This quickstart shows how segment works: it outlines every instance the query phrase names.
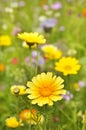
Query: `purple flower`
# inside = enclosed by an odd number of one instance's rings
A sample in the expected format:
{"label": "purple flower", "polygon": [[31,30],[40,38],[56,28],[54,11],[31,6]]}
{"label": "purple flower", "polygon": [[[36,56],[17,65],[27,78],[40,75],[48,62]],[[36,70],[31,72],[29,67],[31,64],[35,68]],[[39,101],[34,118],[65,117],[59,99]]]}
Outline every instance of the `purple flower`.
{"label": "purple flower", "polygon": [[62,4],[59,2],[54,3],[56,4],[51,5],[51,7],[53,10],[57,10],[61,8],[62,8]]}
{"label": "purple flower", "polygon": [[16,35],[22,30],[18,27],[14,27],[12,34],[15,35]]}
{"label": "purple flower", "polygon": [[59,31],[63,32],[65,29],[65,27],[64,26],[60,26],[59,29]]}
{"label": "purple flower", "polygon": [[44,58],[40,58],[38,62],[40,66],[44,66],[45,62],[45,59]]}
{"label": "purple flower", "polygon": [[49,18],[51,19],[47,19],[43,21],[41,21],[40,26],[43,30],[44,29],[45,32],[51,32],[52,28],[57,24],[57,19]]}
{"label": "purple flower", "polygon": [[30,63],[30,59],[31,58],[27,57],[25,59],[26,64],[29,65]]}
{"label": "purple flower", "polygon": [[37,51],[33,50],[35,51],[32,51],[32,57],[35,58],[37,57]]}
{"label": "purple flower", "polygon": [[42,21],[40,25],[42,26],[40,27],[49,27],[47,28],[51,27],[51,28],[55,26],[57,22],[57,19],[49,18],[51,19],[47,19],[44,21]]}
{"label": "purple flower", "polygon": [[24,1],[20,1],[19,4],[20,7],[24,7],[25,6],[25,2]]}
{"label": "purple flower", "polygon": [[66,93],[66,95],[63,95],[63,99],[67,100],[65,101],[69,101],[73,98],[73,94],[71,94],[68,90]]}
{"label": "purple flower", "polygon": [[79,81],[78,84],[81,88],[85,87],[86,85],[84,81]]}

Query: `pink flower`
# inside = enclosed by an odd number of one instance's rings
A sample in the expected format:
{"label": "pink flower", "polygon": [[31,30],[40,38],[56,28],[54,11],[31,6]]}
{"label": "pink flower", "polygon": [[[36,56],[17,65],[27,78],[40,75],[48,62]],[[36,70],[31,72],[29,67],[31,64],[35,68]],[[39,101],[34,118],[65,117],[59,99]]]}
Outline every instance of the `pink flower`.
{"label": "pink flower", "polygon": [[57,10],[61,8],[62,8],[62,4],[60,2],[56,2],[56,3],[51,5],[51,7],[53,10]]}

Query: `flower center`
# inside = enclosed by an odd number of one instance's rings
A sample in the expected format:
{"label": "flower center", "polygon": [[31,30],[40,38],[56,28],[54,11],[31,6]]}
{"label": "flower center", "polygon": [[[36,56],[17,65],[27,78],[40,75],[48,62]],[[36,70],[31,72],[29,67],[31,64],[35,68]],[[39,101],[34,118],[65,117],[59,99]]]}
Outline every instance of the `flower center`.
{"label": "flower center", "polygon": [[43,87],[40,92],[41,96],[46,97],[50,96],[51,95],[53,90],[49,87]]}
{"label": "flower center", "polygon": [[65,70],[69,71],[70,69],[71,71],[71,66],[67,65],[65,66]]}

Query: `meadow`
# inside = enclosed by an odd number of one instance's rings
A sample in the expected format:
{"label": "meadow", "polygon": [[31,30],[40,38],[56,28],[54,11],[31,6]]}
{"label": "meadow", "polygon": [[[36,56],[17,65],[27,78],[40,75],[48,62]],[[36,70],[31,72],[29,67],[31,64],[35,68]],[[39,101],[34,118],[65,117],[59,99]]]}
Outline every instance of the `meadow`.
{"label": "meadow", "polygon": [[23,0],[0,0],[0,130],[86,130],[86,74],[86,0]]}

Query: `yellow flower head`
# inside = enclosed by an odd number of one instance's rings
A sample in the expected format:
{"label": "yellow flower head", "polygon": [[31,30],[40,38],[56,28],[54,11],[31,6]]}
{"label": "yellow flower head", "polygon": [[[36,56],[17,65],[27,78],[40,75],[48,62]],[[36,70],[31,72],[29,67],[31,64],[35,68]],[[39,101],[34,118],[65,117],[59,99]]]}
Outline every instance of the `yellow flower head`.
{"label": "yellow flower head", "polygon": [[55,47],[56,46],[50,45],[46,45],[42,47],[42,51],[43,51],[46,58],[51,59],[58,59],[62,56],[62,52]]}
{"label": "yellow flower head", "polygon": [[11,128],[15,128],[21,126],[22,125],[21,122],[16,119],[16,117],[10,117],[6,119],[6,126]]}
{"label": "yellow flower head", "polygon": [[39,44],[44,44],[46,42],[46,38],[45,40],[43,35],[39,35],[37,32],[31,33],[23,32],[25,33],[18,34],[18,38],[19,38],[27,43],[27,45],[33,47],[31,46],[35,46]]}
{"label": "yellow flower head", "polygon": [[7,35],[0,35],[0,46],[7,46],[11,45],[11,38]]}
{"label": "yellow flower head", "polygon": [[1,63],[0,64],[0,70],[1,72],[5,71],[5,64]]}
{"label": "yellow flower head", "polygon": [[32,99],[32,104],[36,104],[36,103],[40,106],[42,106],[46,104],[51,105],[53,105],[53,101],[61,100],[62,98],[62,94],[64,94],[67,92],[63,89],[64,85],[62,83],[65,81],[60,77],[53,76],[52,72],[47,72],[47,75],[46,73],[42,73],[38,75],[37,76],[32,78],[32,82],[29,82],[28,80],[27,85],[29,88],[27,90],[28,95],[29,93],[28,98],[31,99]]}
{"label": "yellow flower head", "polygon": [[77,91],[81,90],[80,89],[80,87],[78,83],[74,83],[73,86],[73,88]]}
{"label": "yellow flower head", "polygon": [[28,123],[33,124],[37,124],[38,122],[41,123],[43,122],[43,116],[38,114],[36,110],[34,109],[31,110],[25,109],[22,111],[21,112],[19,116],[22,121],[26,121]]}
{"label": "yellow flower head", "polygon": [[80,68],[81,66],[77,63],[79,62],[76,58],[68,57],[64,57],[60,59],[58,63],[57,61],[55,65],[55,70],[58,71],[62,72],[65,76],[72,74],[77,74],[77,72]]}
{"label": "yellow flower head", "polygon": [[12,94],[18,95],[22,95],[26,94],[26,87],[22,85],[13,85],[13,87],[12,85],[10,89]]}

